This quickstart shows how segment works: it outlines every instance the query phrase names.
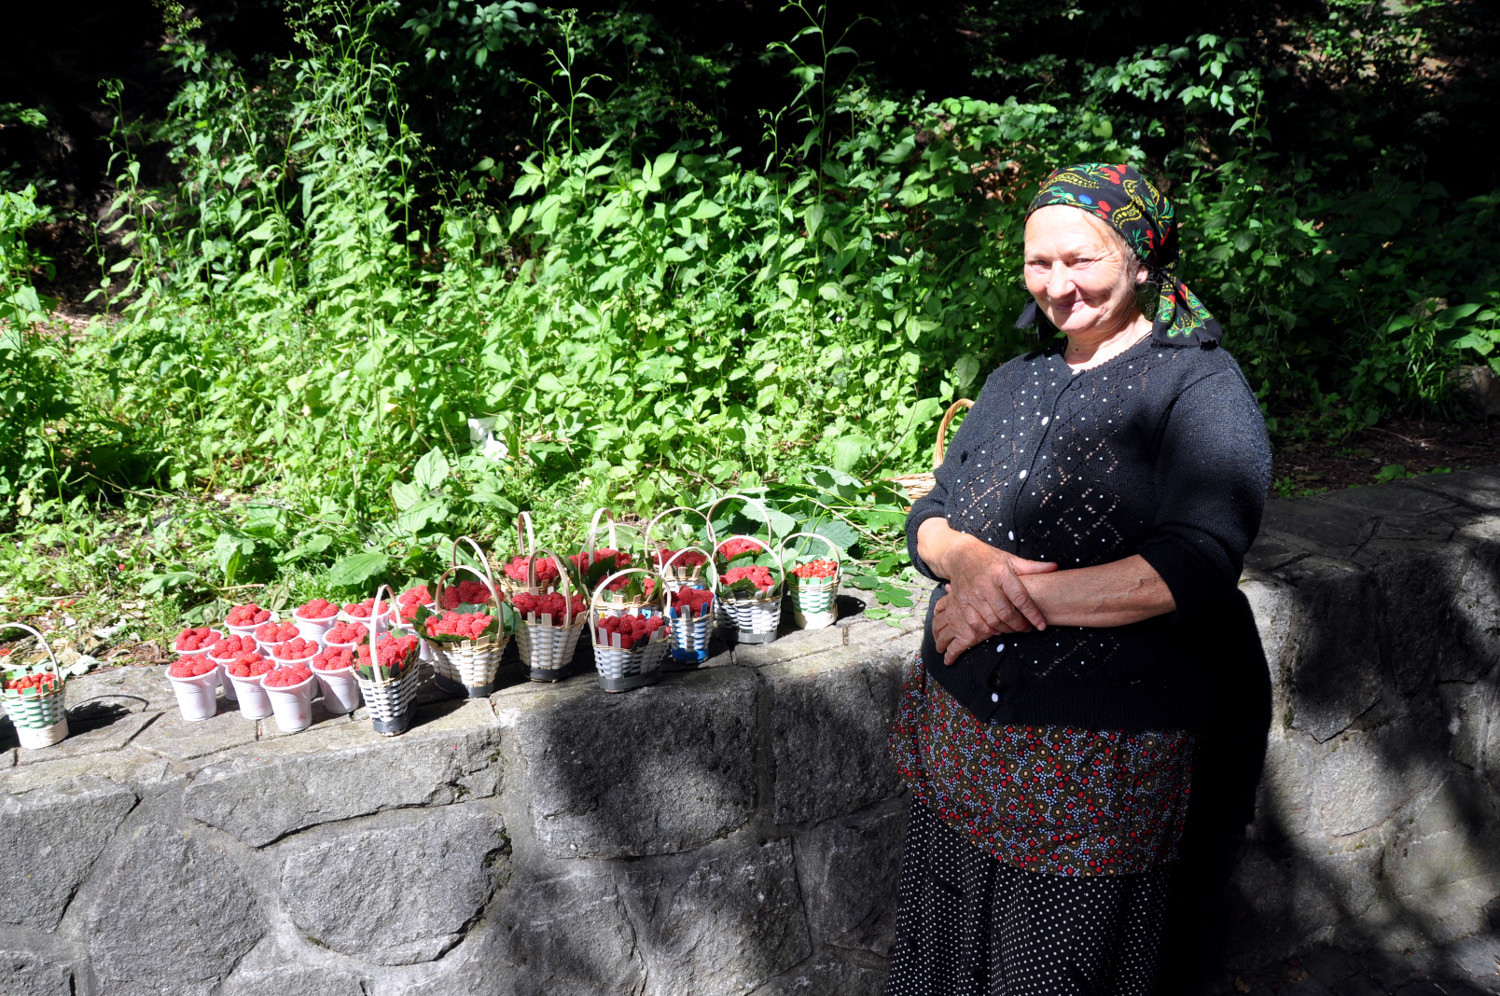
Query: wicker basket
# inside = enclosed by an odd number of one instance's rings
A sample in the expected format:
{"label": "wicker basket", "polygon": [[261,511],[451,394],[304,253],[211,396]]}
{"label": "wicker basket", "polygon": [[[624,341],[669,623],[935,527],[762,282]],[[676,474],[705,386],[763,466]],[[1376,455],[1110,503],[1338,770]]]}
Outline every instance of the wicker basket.
{"label": "wicker basket", "polygon": [[544,682],[557,682],[571,675],[573,657],[588,616],[586,612],[574,616],[572,608],[572,585],[560,559],[551,551],[533,548],[528,554],[527,592],[536,595],[551,594],[550,584],[545,592],[536,584],[535,569],[537,557],[542,554],[549,556],[559,565],[559,577],[565,612],[562,626],[553,625],[552,616],[521,615],[517,624],[516,639],[523,663],[528,667],[530,680]]}
{"label": "wicker basket", "polygon": [[[620,692],[654,683],[660,676],[660,668],[670,646],[670,632],[667,626],[651,634],[647,641],[633,648],[622,647],[619,634],[603,634],[598,627],[604,618],[629,615],[646,618],[661,618],[664,614],[659,602],[666,588],[652,572],[637,567],[615,572],[602,580],[591,597],[590,632],[600,687],[607,692]],[[652,595],[639,599],[607,601],[601,597],[609,594],[608,585],[630,574],[640,574],[655,579],[658,583]],[[601,636],[607,637],[609,642],[601,642]]]}
{"label": "wicker basket", "polygon": [[[662,554],[667,547],[659,549],[652,546],[652,534],[658,522],[673,512],[688,512],[703,518],[707,547],[711,549],[715,542],[713,529],[708,516],[702,510],[685,506],[675,506],[660,513],[649,521],[644,532],[645,554],[666,583],[669,592],[674,593],[684,586],[700,587],[704,567],[700,565],[685,567],[672,565],[675,556],[662,563]],[[708,550],[697,546],[683,548],[704,554],[706,560],[711,560]]]}
{"label": "wicker basket", "polygon": [[842,578],[841,557],[837,546],[820,533],[804,532],[785,537],[780,548],[784,564],[787,547],[791,540],[805,537],[818,540],[827,547],[836,566],[834,574],[830,578],[802,579],[789,570],[786,576],[788,592],[792,601],[794,620],[799,627],[805,629],[825,628],[837,621],[837,596]]}
{"label": "wicker basket", "polygon": [[[487,567],[484,574],[466,564],[454,563],[438,579],[434,602],[441,607],[445,581],[455,570],[468,571],[488,588],[494,601],[493,611],[498,623],[497,632],[478,640],[441,641],[427,636],[426,621],[429,616],[419,610],[417,617],[418,635],[432,665],[436,685],[444,691],[473,698],[487,697],[498,690],[497,674],[509,637],[505,629],[500,592]],[[440,616],[440,610],[430,615]]]}
{"label": "wicker basket", "polygon": [[725,538],[714,546],[714,559],[725,544],[736,539],[749,540],[762,548],[772,557],[782,577],[766,596],[748,599],[730,599],[717,589],[717,624],[721,638],[730,643],[762,643],[774,640],[780,619],[782,593],[785,589],[785,569],[772,547],[774,536],[768,508],[757,499],[741,494],[730,494],[719,499],[710,506],[708,513],[709,519],[722,504],[735,500],[759,509],[765,522],[766,537],[764,541],[752,536],[733,536]]}
{"label": "wicker basket", "polygon": [[[591,586],[587,578],[596,565],[596,557],[600,549],[610,549],[619,553],[624,552],[630,559],[630,563],[624,567],[618,565],[617,561],[612,561],[604,575],[627,569],[638,569],[642,563],[636,559],[643,533],[641,529],[633,525],[616,522],[608,508],[600,507],[593,515],[579,555],[581,563],[577,567],[576,580],[584,594],[589,595],[603,583],[602,578]],[[635,534],[635,548],[623,550],[620,546],[619,532],[621,528]],[[598,545],[599,528],[602,519],[607,525],[603,546]]]}
{"label": "wicker basket", "polygon": [[[382,634],[371,626],[369,632],[371,678],[359,674],[357,658],[354,669],[364,703],[376,732],[385,736],[395,736],[405,732],[410,726],[422,677],[420,666],[414,659],[401,669],[401,675],[392,677],[378,664],[377,641]],[[382,594],[392,594],[388,586],[382,585],[376,591],[373,618],[380,618]]]}
{"label": "wicker basket", "polygon": [[914,502],[927,495],[936,484],[935,471],[943,463],[946,444],[946,435],[950,424],[958,411],[972,408],[974,401],[967,399],[960,399],[948,408],[940,424],[934,446],[933,467],[934,472],[898,475],[888,479],[904,489],[910,502]]}
{"label": "wicker basket", "polygon": [[36,630],[28,625],[19,623],[0,623],[0,631],[8,629],[20,629],[34,636],[46,651],[54,678],[54,688],[44,693],[28,694],[21,692],[6,691],[0,694],[6,712],[14,726],[21,746],[28,749],[38,749],[57,744],[67,737],[69,731],[65,709],[66,686],[64,678],[47,640]]}

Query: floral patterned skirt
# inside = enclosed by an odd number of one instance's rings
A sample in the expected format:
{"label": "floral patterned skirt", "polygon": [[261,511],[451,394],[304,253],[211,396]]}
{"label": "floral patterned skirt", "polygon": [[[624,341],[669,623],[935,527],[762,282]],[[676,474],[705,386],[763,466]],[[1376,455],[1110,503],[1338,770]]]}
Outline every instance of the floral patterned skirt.
{"label": "floral patterned skirt", "polygon": [[1104,876],[1142,873],[1175,859],[1186,817],[1190,788],[1193,736],[1186,730],[1094,730],[1052,726],[995,725],[976,718],[936,682],[928,682],[919,658],[909,665],[890,740],[892,757],[915,799],[1000,862],[1028,871],[1067,876]]}

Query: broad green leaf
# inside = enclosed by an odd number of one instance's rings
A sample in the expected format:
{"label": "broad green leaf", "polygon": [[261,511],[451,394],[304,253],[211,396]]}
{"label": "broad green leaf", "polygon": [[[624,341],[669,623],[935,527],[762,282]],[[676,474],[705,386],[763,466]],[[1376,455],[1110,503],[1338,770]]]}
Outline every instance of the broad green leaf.
{"label": "broad green leaf", "polygon": [[375,552],[364,552],[345,557],[336,562],[329,570],[328,579],[331,584],[343,588],[351,588],[369,585],[371,580],[379,577],[387,571],[390,561],[386,554]]}
{"label": "broad green leaf", "polygon": [[434,448],[425,453],[419,460],[413,472],[414,483],[424,492],[428,492],[438,487],[449,476],[450,470],[449,462],[441,450]]}

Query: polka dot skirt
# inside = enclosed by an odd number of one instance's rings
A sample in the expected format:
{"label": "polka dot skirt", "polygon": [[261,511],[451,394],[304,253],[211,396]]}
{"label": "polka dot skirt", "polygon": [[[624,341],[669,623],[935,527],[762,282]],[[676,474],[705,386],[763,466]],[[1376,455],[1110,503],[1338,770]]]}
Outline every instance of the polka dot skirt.
{"label": "polka dot skirt", "polygon": [[1156,972],[1169,873],[1165,865],[1134,875],[1071,877],[1034,873],[996,860],[915,800],[912,806],[899,892],[900,908],[886,996],[1153,996],[1156,992]]}

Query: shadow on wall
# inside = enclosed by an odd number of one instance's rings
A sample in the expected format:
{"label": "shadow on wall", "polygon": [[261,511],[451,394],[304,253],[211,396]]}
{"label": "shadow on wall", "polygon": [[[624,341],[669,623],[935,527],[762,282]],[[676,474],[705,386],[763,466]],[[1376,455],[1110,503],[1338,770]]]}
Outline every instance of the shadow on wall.
{"label": "shadow on wall", "polygon": [[[1194,804],[1207,819],[1192,828],[1181,876],[1184,897],[1171,937],[1184,945],[1169,965],[1243,972],[1329,944],[1354,949],[1412,950],[1441,945],[1490,927],[1500,893],[1500,549],[1500,524],[1463,496],[1473,483],[1453,480],[1418,486],[1395,486],[1274,504],[1245,587],[1258,616],[1274,685],[1265,773],[1257,794],[1255,822],[1241,841],[1234,773],[1247,770],[1232,750],[1216,761],[1231,777],[1204,765],[1194,788]],[[1230,879],[1226,903],[1206,901],[1223,878]],[[1231,726],[1219,739],[1232,742],[1242,727]],[[1248,709],[1228,712],[1232,723]]]}

